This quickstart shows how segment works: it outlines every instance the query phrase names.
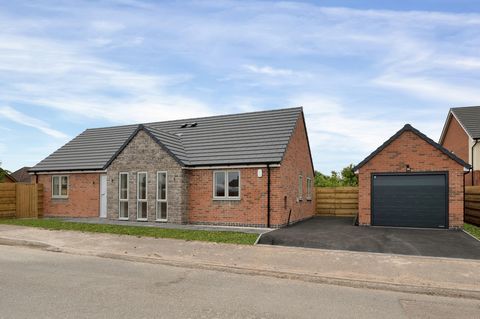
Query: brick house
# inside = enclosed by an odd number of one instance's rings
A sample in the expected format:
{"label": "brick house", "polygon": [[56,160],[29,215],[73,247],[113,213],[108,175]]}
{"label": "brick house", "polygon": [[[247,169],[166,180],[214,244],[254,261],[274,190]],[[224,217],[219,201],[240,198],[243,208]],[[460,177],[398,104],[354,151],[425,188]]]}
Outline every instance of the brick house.
{"label": "brick house", "polygon": [[472,171],[465,176],[465,186],[480,185],[480,106],[474,107],[460,107],[450,109],[439,141],[440,144],[457,155],[459,157],[472,166]]}
{"label": "brick house", "polygon": [[400,130],[354,168],[359,178],[359,212],[358,221],[360,225],[436,228],[458,228],[463,226],[464,208],[464,175],[468,170],[470,165],[408,124]]}
{"label": "brick house", "polygon": [[44,184],[44,216],[101,217],[118,220],[269,227],[279,227],[311,217],[314,213],[314,194],[313,189],[314,173],[304,116],[302,108],[286,109],[133,125],[88,129],[29,170],[35,181]]}

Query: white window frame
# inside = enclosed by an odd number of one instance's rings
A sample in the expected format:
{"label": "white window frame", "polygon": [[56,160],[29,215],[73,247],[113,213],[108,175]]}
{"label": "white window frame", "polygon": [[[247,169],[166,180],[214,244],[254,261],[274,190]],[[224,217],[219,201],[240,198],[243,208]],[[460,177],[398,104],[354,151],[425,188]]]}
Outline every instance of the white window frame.
{"label": "white window frame", "polygon": [[[148,219],[148,173],[146,172],[137,172],[137,220],[140,221],[147,221]],[[140,191],[139,174],[145,174],[145,182],[146,180],[145,187],[145,199],[139,199]],[[146,208],[146,218],[140,218],[139,215],[139,204],[144,202],[147,203]]]}
{"label": "white window frame", "polygon": [[299,175],[298,180],[298,199],[299,201],[303,200],[303,176],[301,175]]}
{"label": "white window frame", "polygon": [[[53,199],[67,199],[69,196],[69,176],[67,175],[53,175],[51,181],[51,194]],[[61,181],[63,177],[66,177],[67,179],[67,195],[61,195]],[[58,188],[58,195],[54,195],[54,179],[57,178],[59,179]]]}
{"label": "white window frame", "polygon": [[312,199],[312,178],[307,176],[306,181],[307,190],[306,199],[309,201],[313,200]]}
{"label": "white window frame", "polygon": [[[156,210],[155,212],[156,216],[156,221],[159,221],[164,222],[168,220],[168,212],[169,208],[168,201],[168,172],[166,171],[157,171],[157,175],[156,196]],[[160,199],[159,196],[159,180],[160,182],[159,175],[161,174],[165,174],[165,199]],[[160,203],[166,203],[166,217],[165,219],[159,218],[158,213],[158,209],[160,205]]]}
{"label": "white window frame", "polygon": [[[213,199],[216,200],[240,200],[241,198],[241,174],[240,170],[214,170],[213,173],[212,183],[213,185]],[[238,173],[239,181],[238,192],[238,196],[229,196],[228,177],[228,173],[230,172],[234,172]],[[220,173],[224,173],[225,178],[224,183],[225,181],[225,195],[223,196],[216,196],[216,180],[215,175],[217,172]]]}
{"label": "white window frame", "polygon": [[[130,205],[128,204],[129,202],[129,173],[127,172],[120,172],[119,175],[119,216],[119,220],[129,220],[129,211]],[[122,175],[126,175],[127,177],[127,194],[126,199],[122,199],[120,196],[121,192],[121,177]],[[121,217],[120,214],[120,207],[122,202],[127,202],[127,217]]]}

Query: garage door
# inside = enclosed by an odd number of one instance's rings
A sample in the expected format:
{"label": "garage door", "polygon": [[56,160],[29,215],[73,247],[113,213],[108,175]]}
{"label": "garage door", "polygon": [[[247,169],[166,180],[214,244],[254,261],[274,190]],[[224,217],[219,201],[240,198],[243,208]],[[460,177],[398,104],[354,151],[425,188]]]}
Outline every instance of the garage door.
{"label": "garage door", "polygon": [[393,175],[380,174],[372,176],[372,225],[383,226],[412,227],[439,228],[447,228],[447,178],[446,174],[401,174]]}

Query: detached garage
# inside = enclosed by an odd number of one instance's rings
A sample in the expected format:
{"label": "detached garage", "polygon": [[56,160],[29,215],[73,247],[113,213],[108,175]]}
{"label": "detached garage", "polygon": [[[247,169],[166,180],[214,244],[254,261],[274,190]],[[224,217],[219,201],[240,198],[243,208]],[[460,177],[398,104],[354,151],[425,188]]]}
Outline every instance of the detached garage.
{"label": "detached garage", "polygon": [[463,226],[464,205],[464,174],[471,168],[468,164],[419,131],[407,124],[359,164],[354,168],[359,177],[359,225],[404,227],[437,228],[457,228]]}

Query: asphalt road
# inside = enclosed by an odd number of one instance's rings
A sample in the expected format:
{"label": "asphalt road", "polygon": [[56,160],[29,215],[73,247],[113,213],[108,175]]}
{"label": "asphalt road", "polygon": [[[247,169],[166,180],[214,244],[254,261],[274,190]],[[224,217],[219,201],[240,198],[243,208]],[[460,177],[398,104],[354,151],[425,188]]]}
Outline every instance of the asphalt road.
{"label": "asphalt road", "polygon": [[0,318],[457,318],[478,318],[480,313],[480,301],[448,298],[333,286],[266,277],[242,275],[213,271],[191,269],[82,256],[77,256],[16,247],[0,246]]}

